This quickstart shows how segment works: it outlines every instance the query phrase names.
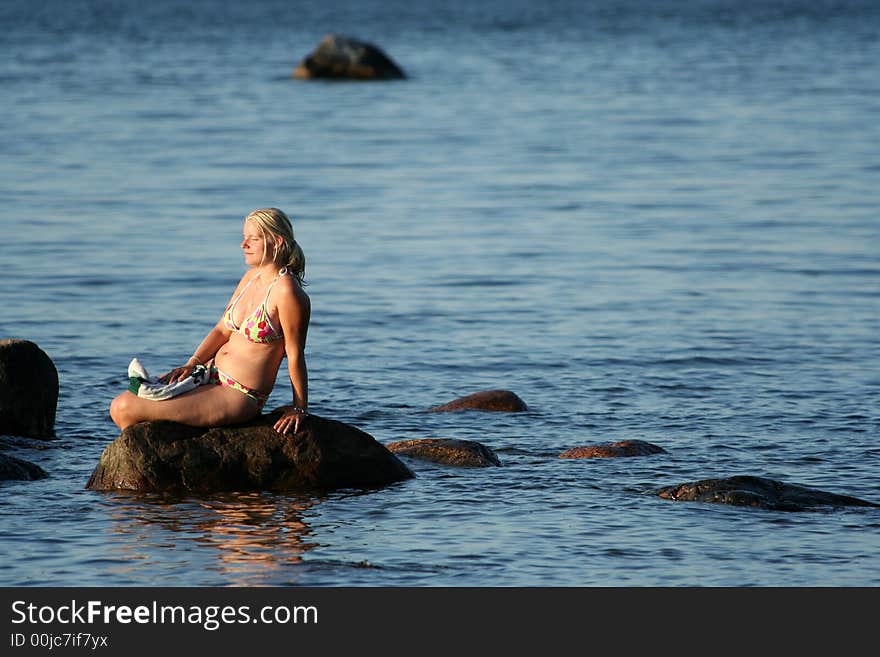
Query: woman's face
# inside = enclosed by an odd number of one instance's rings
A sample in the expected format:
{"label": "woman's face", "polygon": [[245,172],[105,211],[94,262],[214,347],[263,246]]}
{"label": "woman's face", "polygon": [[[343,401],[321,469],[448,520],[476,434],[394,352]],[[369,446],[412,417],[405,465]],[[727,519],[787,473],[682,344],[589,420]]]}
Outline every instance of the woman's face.
{"label": "woman's face", "polygon": [[243,228],[243,239],[241,244],[246,264],[253,266],[258,266],[262,264],[265,256],[272,248],[266,248],[265,240],[259,228],[253,222],[245,220]]}

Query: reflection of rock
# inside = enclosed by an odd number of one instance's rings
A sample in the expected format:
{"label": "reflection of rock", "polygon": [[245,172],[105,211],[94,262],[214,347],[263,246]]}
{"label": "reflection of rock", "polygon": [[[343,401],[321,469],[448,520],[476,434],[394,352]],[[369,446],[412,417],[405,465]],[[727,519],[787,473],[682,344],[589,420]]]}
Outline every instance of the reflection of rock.
{"label": "reflection of rock", "polygon": [[[318,546],[306,521],[306,512],[322,501],[320,496],[292,493],[276,494],[254,491],[250,492],[223,492],[191,498],[182,505],[180,496],[172,494],[142,494],[134,492],[118,492],[113,495],[113,504],[107,506],[107,518],[113,522],[109,530],[116,538],[106,546],[103,556],[118,563],[136,561],[152,548],[142,543],[144,535],[163,534],[178,553],[195,550],[210,559],[211,567],[200,575],[202,586],[258,586],[288,583],[297,576],[289,569],[303,560],[303,555]],[[375,491],[362,491],[367,495]]]}
{"label": "reflection of rock", "polygon": [[729,478],[709,479],[661,488],[655,492],[662,498],[681,501],[711,502],[741,506],[750,506],[783,511],[801,511],[816,507],[829,506],[861,506],[880,507],[880,505],[857,498],[824,491],[756,476],[734,476]]}
{"label": "reflection of rock", "polygon": [[384,51],[373,44],[336,34],[328,34],[320,42],[316,49],[302,60],[293,73],[293,77],[299,79],[325,78],[371,80],[401,79],[406,77],[402,69],[386,55]]}
{"label": "reflection of rock", "polygon": [[47,474],[42,468],[35,464],[13,457],[0,453],[0,481],[7,480],[33,480],[45,478]]}
{"label": "reflection of rock", "polygon": [[500,461],[494,451],[478,442],[458,439],[419,439],[417,440],[404,440],[386,444],[387,448],[393,453],[409,457],[432,461],[450,465],[477,467],[493,466],[501,466]]}
{"label": "reflection of rock", "polygon": [[529,410],[525,402],[514,393],[508,390],[485,390],[462,397],[442,405],[429,408],[428,412],[439,412],[465,410],[477,410],[501,412],[521,412]]}
{"label": "reflection of rock", "polygon": [[26,340],[7,339],[0,341],[0,433],[44,439],[53,437],[59,386],[57,370],[48,355],[34,343]]}
{"label": "reflection of rock", "polygon": [[272,427],[279,414],[261,415],[248,424],[215,428],[198,428],[165,421],[140,423],[127,428],[104,451],[86,486],[93,490],[194,491],[201,492],[263,490],[301,492],[317,492],[351,487],[358,488],[381,486],[413,477],[409,468],[370,435],[342,422],[309,415],[295,436],[278,434]]}
{"label": "reflection of rock", "polygon": [[584,458],[608,458],[642,456],[665,453],[669,453],[664,449],[656,445],[640,440],[626,440],[617,442],[585,446],[572,448],[560,454],[559,458],[579,459]]}
{"label": "reflection of rock", "polygon": [[209,546],[217,551],[213,565],[226,586],[248,586],[254,584],[256,574],[262,582],[283,577],[285,568],[302,561],[302,556],[318,544],[309,540],[311,530],[304,520],[304,513],[317,501],[293,495],[271,495],[256,492],[217,494],[200,502],[201,512],[193,515],[189,526],[181,527],[181,513],[174,513],[173,530],[196,541],[202,549]]}

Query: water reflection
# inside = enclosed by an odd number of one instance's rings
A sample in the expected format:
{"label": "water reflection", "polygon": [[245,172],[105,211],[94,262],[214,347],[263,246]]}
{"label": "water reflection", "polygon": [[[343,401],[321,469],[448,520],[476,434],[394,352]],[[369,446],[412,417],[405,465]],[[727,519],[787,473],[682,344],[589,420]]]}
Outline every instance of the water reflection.
{"label": "water reflection", "polygon": [[113,523],[111,551],[119,551],[126,565],[118,570],[117,574],[143,580],[143,571],[159,567],[162,572],[158,579],[168,580],[168,566],[173,569],[179,560],[181,571],[193,578],[193,559],[201,563],[196,581],[179,581],[180,586],[203,585],[253,586],[295,580],[297,574],[289,568],[300,563],[304,554],[319,544],[308,540],[312,533],[303,514],[321,500],[315,498],[277,495],[266,493],[231,493],[196,499],[117,493],[107,496],[109,516]]}

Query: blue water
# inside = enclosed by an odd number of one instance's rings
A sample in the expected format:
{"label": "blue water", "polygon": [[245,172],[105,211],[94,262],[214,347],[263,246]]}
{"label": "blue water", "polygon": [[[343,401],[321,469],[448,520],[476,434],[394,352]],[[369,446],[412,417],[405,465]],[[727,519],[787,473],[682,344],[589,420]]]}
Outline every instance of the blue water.
{"label": "blue water", "polygon": [[[33,340],[54,360],[61,378],[55,441],[3,436],[7,452],[39,464],[51,474],[45,481],[0,483],[0,585],[630,586],[840,586],[880,584],[880,513],[872,509],[825,510],[800,514],[661,500],[650,493],[656,487],[709,477],[754,474],[880,501],[880,5],[867,1],[510,2],[316,1],[79,2],[16,0],[0,4],[0,224],[3,228],[0,336]],[[83,490],[103,448],[119,434],[106,412],[133,355],[158,372],[182,362],[216,321],[245,266],[238,248],[243,215],[269,204],[288,210],[305,253],[313,317],[307,350],[312,412],[356,425],[381,441],[441,437],[478,440],[498,452],[501,468],[460,469],[407,460],[418,478],[376,491],[343,491],[320,498],[270,494],[234,494],[182,499]],[[375,42],[407,70],[409,80],[381,84],[302,82],[289,78],[295,64],[332,30]],[[512,389],[531,406],[527,414],[422,414],[425,408],[489,387]],[[571,462],[556,456],[569,447],[630,438],[661,444],[669,455]],[[290,401],[284,367],[268,407]]]}

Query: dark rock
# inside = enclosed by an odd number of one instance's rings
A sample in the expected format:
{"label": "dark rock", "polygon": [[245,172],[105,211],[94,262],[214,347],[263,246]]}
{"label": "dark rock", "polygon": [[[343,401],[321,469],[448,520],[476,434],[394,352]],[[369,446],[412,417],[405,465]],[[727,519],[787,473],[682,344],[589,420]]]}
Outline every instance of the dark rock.
{"label": "dark rock", "polygon": [[0,481],[7,480],[35,480],[47,477],[47,473],[39,466],[30,462],[0,453]]}
{"label": "dark rock", "polygon": [[466,410],[477,410],[499,412],[523,412],[529,410],[525,402],[514,393],[508,390],[489,390],[478,392],[452,401],[442,405],[429,408],[427,412],[440,412]]}
{"label": "dark rock", "polygon": [[651,443],[639,440],[625,440],[617,442],[585,446],[572,448],[560,454],[559,458],[581,459],[586,458],[609,458],[643,456],[668,453],[665,449]]}
{"label": "dark rock", "polygon": [[0,434],[24,436],[41,439],[53,438],[59,387],[57,370],[48,355],[34,343],[26,340],[8,339],[0,341]]}
{"label": "dark rock", "polygon": [[213,428],[198,428],[165,421],[139,423],[125,429],[117,439],[106,448],[85,487],[93,490],[182,491],[200,492],[264,490],[298,492],[319,492],[345,488],[365,488],[381,486],[413,477],[412,471],[394,455],[367,433],[347,424],[310,414],[295,435],[281,435],[272,428],[279,415],[276,411],[241,425]]}
{"label": "dark rock", "polygon": [[709,479],[660,488],[655,493],[662,498],[680,501],[699,501],[786,511],[802,511],[818,507],[863,506],[880,508],[880,505],[857,498],[756,476],[734,476],[729,478]]}
{"label": "dark rock", "polygon": [[336,34],[328,34],[320,42],[316,49],[304,58],[295,69],[292,76],[298,79],[328,78],[337,79],[379,80],[402,79],[406,77],[402,69],[381,49],[373,44]]}
{"label": "dark rock", "polygon": [[387,448],[393,453],[409,457],[437,462],[450,465],[474,467],[500,466],[501,463],[494,451],[478,442],[458,439],[417,439],[399,441],[386,444]]}

